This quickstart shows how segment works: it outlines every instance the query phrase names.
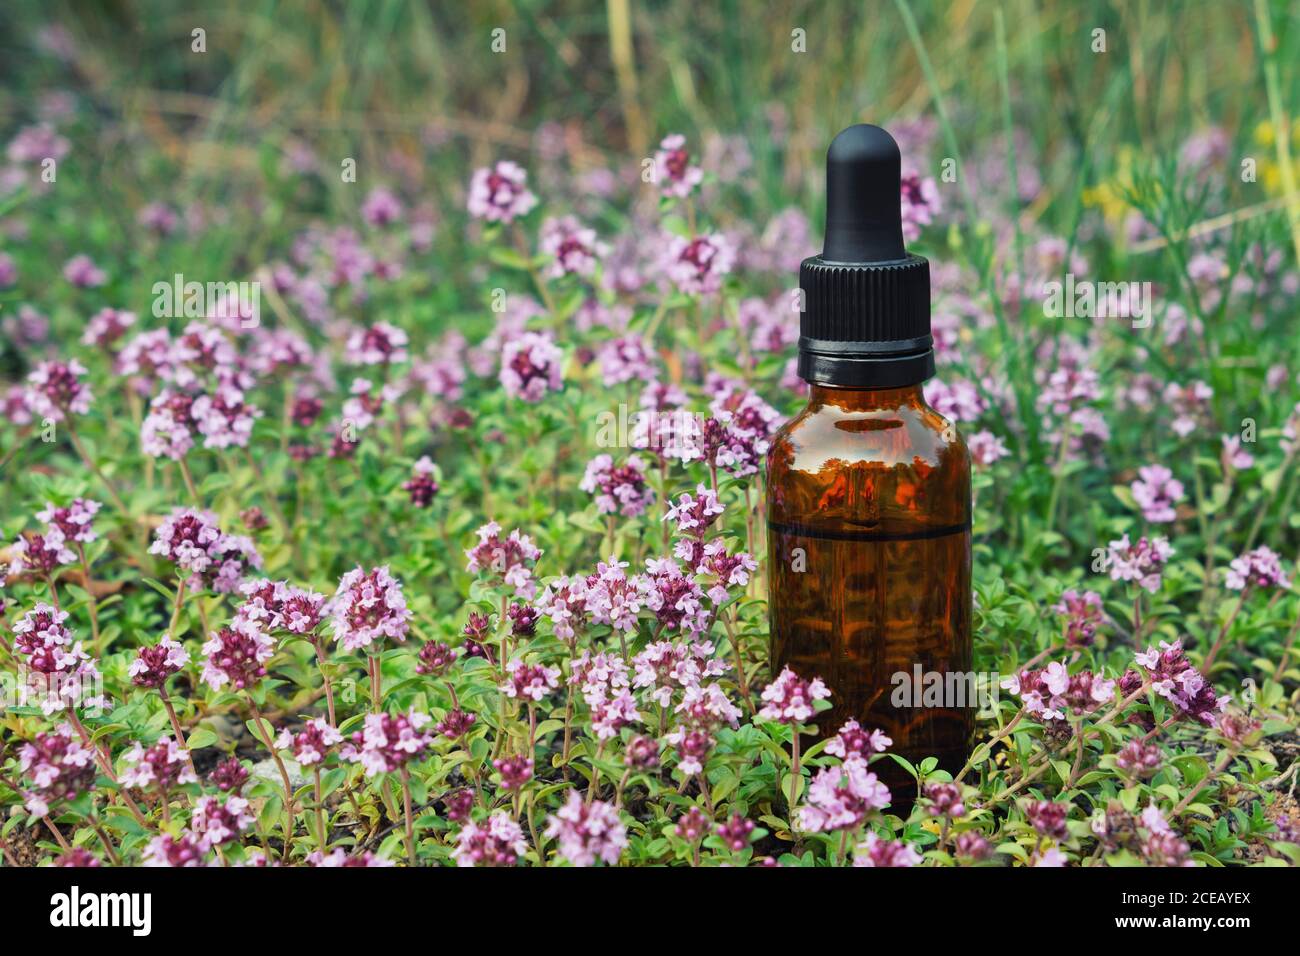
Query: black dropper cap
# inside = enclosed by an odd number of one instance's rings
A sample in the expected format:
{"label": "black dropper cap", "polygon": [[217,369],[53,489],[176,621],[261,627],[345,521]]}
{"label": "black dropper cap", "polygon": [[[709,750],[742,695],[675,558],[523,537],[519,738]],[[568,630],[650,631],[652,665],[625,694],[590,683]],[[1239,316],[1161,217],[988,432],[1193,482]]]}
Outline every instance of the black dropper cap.
{"label": "black dropper cap", "polygon": [[929,269],[927,259],[907,253],[902,236],[900,183],[901,157],[897,142],[882,128],[865,124],[848,127],[835,137],[827,151],[827,213],[823,252],[802,262],[799,282],[804,294],[798,372],[809,383],[858,388],[892,388],[916,384],[935,374],[930,326]]}

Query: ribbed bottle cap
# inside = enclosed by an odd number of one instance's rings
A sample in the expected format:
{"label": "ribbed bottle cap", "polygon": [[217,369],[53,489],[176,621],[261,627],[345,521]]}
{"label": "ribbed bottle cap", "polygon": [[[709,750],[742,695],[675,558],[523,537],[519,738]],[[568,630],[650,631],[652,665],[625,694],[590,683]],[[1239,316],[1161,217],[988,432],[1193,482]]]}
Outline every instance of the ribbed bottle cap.
{"label": "ribbed bottle cap", "polygon": [[803,296],[798,372],[809,383],[864,388],[889,388],[919,383],[934,374],[930,316],[929,264],[926,259],[907,253],[902,236],[900,187],[901,157],[896,141],[882,128],[865,124],[848,127],[835,137],[827,153],[827,212],[823,254],[804,260],[799,273]]}

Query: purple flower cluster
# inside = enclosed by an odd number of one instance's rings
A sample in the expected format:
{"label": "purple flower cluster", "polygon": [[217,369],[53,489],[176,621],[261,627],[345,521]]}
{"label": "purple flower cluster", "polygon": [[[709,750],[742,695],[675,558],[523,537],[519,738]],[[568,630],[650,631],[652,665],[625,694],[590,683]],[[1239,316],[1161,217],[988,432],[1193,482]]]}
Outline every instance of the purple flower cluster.
{"label": "purple flower cluster", "polygon": [[482,825],[467,821],[457,837],[456,846],[451,855],[460,867],[485,867],[514,866],[527,849],[527,844],[521,827],[503,811],[494,811]]}
{"label": "purple flower cluster", "polygon": [[617,809],[609,804],[596,799],[587,804],[576,790],[570,790],[565,804],[554,814],[548,818],[545,836],[558,840],[558,854],[573,866],[590,867],[600,860],[610,865],[616,864],[628,842],[626,829],[619,817]]}
{"label": "purple flower cluster", "polygon": [[361,764],[369,777],[399,770],[409,763],[423,759],[435,737],[422,729],[432,722],[427,714],[412,709],[404,714],[370,714],[366,716],[363,729],[352,735],[351,746],[343,751],[343,756]]}
{"label": "purple flower cluster", "polygon": [[636,455],[629,456],[623,466],[615,467],[611,455],[601,454],[590,461],[579,485],[581,490],[594,495],[599,514],[620,514],[631,519],[642,514],[654,500],[654,492],[648,485],[643,461]]}
{"label": "purple flower cluster", "polygon": [[234,690],[252,690],[266,674],[265,664],[275,653],[275,642],[255,620],[236,617],[229,626],[213,632],[202,648],[205,659],[200,678],[214,690],[219,690],[227,684]]}
{"label": "purple flower cluster", "polygon": [[400,642],[404,641],[412,613],[407,607],[400,583],[391,575],[386,565],[365,572],[358,566],[344,575],[329,606],[329,611],[334,637],[345,650],[352,651],[368,647],[374,642],[388,638]]}
{"label": "purple flower cluster", "polygon": [[1135,661],[1145,674],[1130,670],[1120,682],[1120,691],[1128,695],[1145,681],[1161,696],[1174,705],[1180,715],[1209,726],[1214,724],[1216,717],[1224,708],[1230,699],[1229,695],[1217,696],[1212,684],[1187,660],[1180,640],[1170,643],[1161,641],[1160,650],[1152,648],[1135,656]]}
{"label": "purple flower cluster", "polygon": [[530,537],[514,530],[504,539],[500,536],[501,528],[494,520],[479,528],[477,532],[479,541],[473,548],[466,550],[467,570],[473,573],[487,571],[498,581],[514,588],[515,595],[530,600],[537,592],[531,569],[543,552],[534,546]]}
{"label": "purple flower cluster", "polygon": [[25,795],[25,804],[29,813],[39,816],[48,814],[54,802],[62,800],[72,800],[93,786],[95,771],[92,751],[75,739],[72,728],[66,724],[61,724],[49,733],[38,733],[32,741],[24,743],[19,749],[19,766],[35,787]]}
{"label": "purple flower cluster", "polygon": [[172,511],[156,529],[149,553],[161,556],[176,565],[179,572],[188,574],[187,585],[193,591],[201,590],[205,585],[218,593],[235,592],[251,570],[261,567],[261,558],[250,538],[221,531],[212,512],[180,507]]}

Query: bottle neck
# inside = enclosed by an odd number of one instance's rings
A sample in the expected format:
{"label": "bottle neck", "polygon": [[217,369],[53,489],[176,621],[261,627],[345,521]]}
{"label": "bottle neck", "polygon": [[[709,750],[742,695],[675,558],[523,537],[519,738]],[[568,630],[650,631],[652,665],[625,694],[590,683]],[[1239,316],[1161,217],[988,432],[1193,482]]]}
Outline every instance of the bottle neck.
{"label": "bottle neck", "polygon": [[810,384],[809,407],[813,408],[829,406],[847,411],[866,411],[925,406],[921,383],[893,388],[875,389],[850,388],[815,384]]}

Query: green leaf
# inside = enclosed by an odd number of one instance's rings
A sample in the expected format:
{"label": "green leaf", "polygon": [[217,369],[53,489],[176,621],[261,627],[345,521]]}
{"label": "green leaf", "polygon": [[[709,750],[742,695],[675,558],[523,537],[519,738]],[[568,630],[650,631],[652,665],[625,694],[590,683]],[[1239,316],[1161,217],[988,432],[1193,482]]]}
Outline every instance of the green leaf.
{"label": "green leaf", "polygon": [[189,749],[194,750],[204,749],[215,744],[218,740],[217,734],[208,728],[204,727],[200,727],[188,735],[187,745]]}

